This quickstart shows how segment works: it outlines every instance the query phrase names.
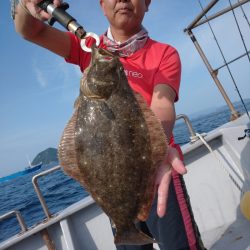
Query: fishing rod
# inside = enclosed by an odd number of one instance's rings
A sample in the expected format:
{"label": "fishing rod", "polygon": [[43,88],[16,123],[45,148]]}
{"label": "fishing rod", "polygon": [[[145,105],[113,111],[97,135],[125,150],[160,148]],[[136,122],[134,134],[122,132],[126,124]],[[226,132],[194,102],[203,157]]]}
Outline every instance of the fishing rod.
{"label": "fishing rod", "polygon": [[51,15],[51,17],[48,21],[49,25],[53,26],[53,25],[56,21],[62,25],[65,28],[74,34],[80,39],[81,39],[81,46],[84,51],[91,52],[91,48],[88,48],[85,43],[87,37],[91,37],[95,39],[97,47],[100,43],[100,39],[99,36],[92,32],[86,32],[83,27],[83,26],[78,23],[76,19],[66,12],[66,11],[69,7],[69,3],[63,2],[60,6],[56,7],[53,3],[53,0],[42,0],[41,2],[37,4],[40,8]]}

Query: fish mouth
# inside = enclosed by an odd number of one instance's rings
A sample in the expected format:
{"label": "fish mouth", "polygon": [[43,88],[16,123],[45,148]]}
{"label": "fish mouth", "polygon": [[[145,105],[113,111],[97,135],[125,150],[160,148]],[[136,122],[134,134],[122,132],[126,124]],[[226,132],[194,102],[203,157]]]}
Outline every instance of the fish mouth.
{"label": "fish mouth", "polygon": [[102,100],[108,99],[111,94],[116,87],[117,86],[116,82],[117,82],[116,76],[117,70],[117,63],[119,63],[119,57],[113,53],[102,48],[98,48],[94,47],[92,51],[92,64],[90,68],[92,70],[86,72],[86,80],[82,81],[81,85],[81,89],[84,95],[89,98],[94,99],[104,99]]}
{"label": "fish mouth", "polygon": [[108,51],[101,48],[98,48],[97,52],[95,53],[97,53],[97,57],[98,61],[103,62],[110,62],[115,59],[115,55]]}
{"label": "fish mouth", "polygon": [[98,54],[103,55],[115,56],[112,54],[113,53],[109,51],[102,48],[97,48],[98,50]]}

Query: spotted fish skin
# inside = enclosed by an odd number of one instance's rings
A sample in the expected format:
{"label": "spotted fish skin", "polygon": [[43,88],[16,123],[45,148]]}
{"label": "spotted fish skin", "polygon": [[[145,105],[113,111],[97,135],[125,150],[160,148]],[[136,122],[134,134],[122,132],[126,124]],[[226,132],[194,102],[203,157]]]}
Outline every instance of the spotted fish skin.
{"label": "spotted fish skin", "polygon": [[166,148],[166,142],[165,135],[160,123],[141,97],[133,92],[128,83],[123,67],[118,58],[105,50],[93,48],[91,64],[85,72],[85,76],[81,79],[80,94],[76,102],[74,114],[65,129],[59,147],[59,159],[64,171],[81,183],[90,193],[96,202],[101,206],[103,210],[112,220],[116,227],[115,243],[118,245],[123,244],[147,244],[155,241],[144,235],[135,228],[134,222],[137,218],[145,220],[149,214],[154,194],[154,179],[157,168],[165,156]]}

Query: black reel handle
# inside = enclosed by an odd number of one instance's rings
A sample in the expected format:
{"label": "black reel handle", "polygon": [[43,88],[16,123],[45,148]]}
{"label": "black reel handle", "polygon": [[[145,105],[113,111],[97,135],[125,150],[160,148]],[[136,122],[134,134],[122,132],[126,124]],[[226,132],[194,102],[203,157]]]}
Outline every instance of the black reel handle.
{"label": "black reel handle", "polygon": [[54,6],[53,1],[54,0],[44,0],[37,4],[40,8],[48,13],[52,16],[48,21],[49,25],[53,25],[56,21],[59,23],[68,30],[72,32],[78,36],[81,40],[86,34],[86,32],[81,25],[76,22],[76,19],[66,12],[67,11],[65,10],[69,8],[69,4],[65,2],[63,3],[58,7]]}
{"label": "black reel handle", "polygon": [[75,34],[77,37],[81,39],[81,47],[84,51],[89,52],[93,51],[92,50],[92,49],[87,47],[86,44],[86,39],[87,37],[91,37],[95,39],[96,43],[97,44],[94,45],[99,46],[100,42],[100,38],[95,33],[89,32],[87,33],[81,25],[77,23],[76,19],[66,12],[66,11],[69,7],[68,3],[63,3],[58,7],[54,6],[53,1],[54,0],[43,0],[36,5],[51,15],[51,17],[48,21],[48,23],[52,26],[56,21],[58,22],[64,27],[68,30]]}
{"label": "black reel handle", "polygon": [[41,9],[47,12],[53,16],[48,20],[48,22],[51,26],[57,21],[63,26],[67,29],[70,22],[75,21],[75,19],[65,11],[69,8],[69,4],[65,2],[66,3],[62,3],[59,7],[55,7],[53,4],[53,0],[44,0],[37,4]]}
{"label": "black reel handle", "polygon": [[242,137],[238,137],[238,140],[241,140],[246,138],[246,137],[250,138],[250,129],[245,129],[244,131],[244,135]]}

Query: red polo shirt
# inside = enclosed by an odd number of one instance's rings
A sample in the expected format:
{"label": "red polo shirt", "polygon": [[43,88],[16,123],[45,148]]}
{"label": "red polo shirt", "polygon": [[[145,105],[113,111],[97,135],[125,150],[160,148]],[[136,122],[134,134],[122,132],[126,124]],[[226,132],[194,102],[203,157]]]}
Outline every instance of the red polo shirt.
{"label": "red polo shirt", "polygon": [[[150,107],[154,87],[158,84],[166,84],[174,90],[176,94],[175,102],[178,100],[178,96],[181,76],[181,62],[178,53],[175,48],[169,45],[157,42],[149,38],[144,47],[140,49],[130,56],[126,57],[120,57],[120,60],[124,67],[124,70],[131,88],[136,92],[140,93],[144,98]],[[81,48],[79,39],[71,33],[68,33],[71,40],[71,47],[70,56],[66,60],[67,62],[79,65],[82,72],[88,67],[91,59],[91,53],[85,52]],[[86,43],[89,48],[94,41],[94,40],[90,38]],[[102,36],[101,37],[100,47],[105,48]],[[173,138],[171,138],[171,144],[173,144]]]}

